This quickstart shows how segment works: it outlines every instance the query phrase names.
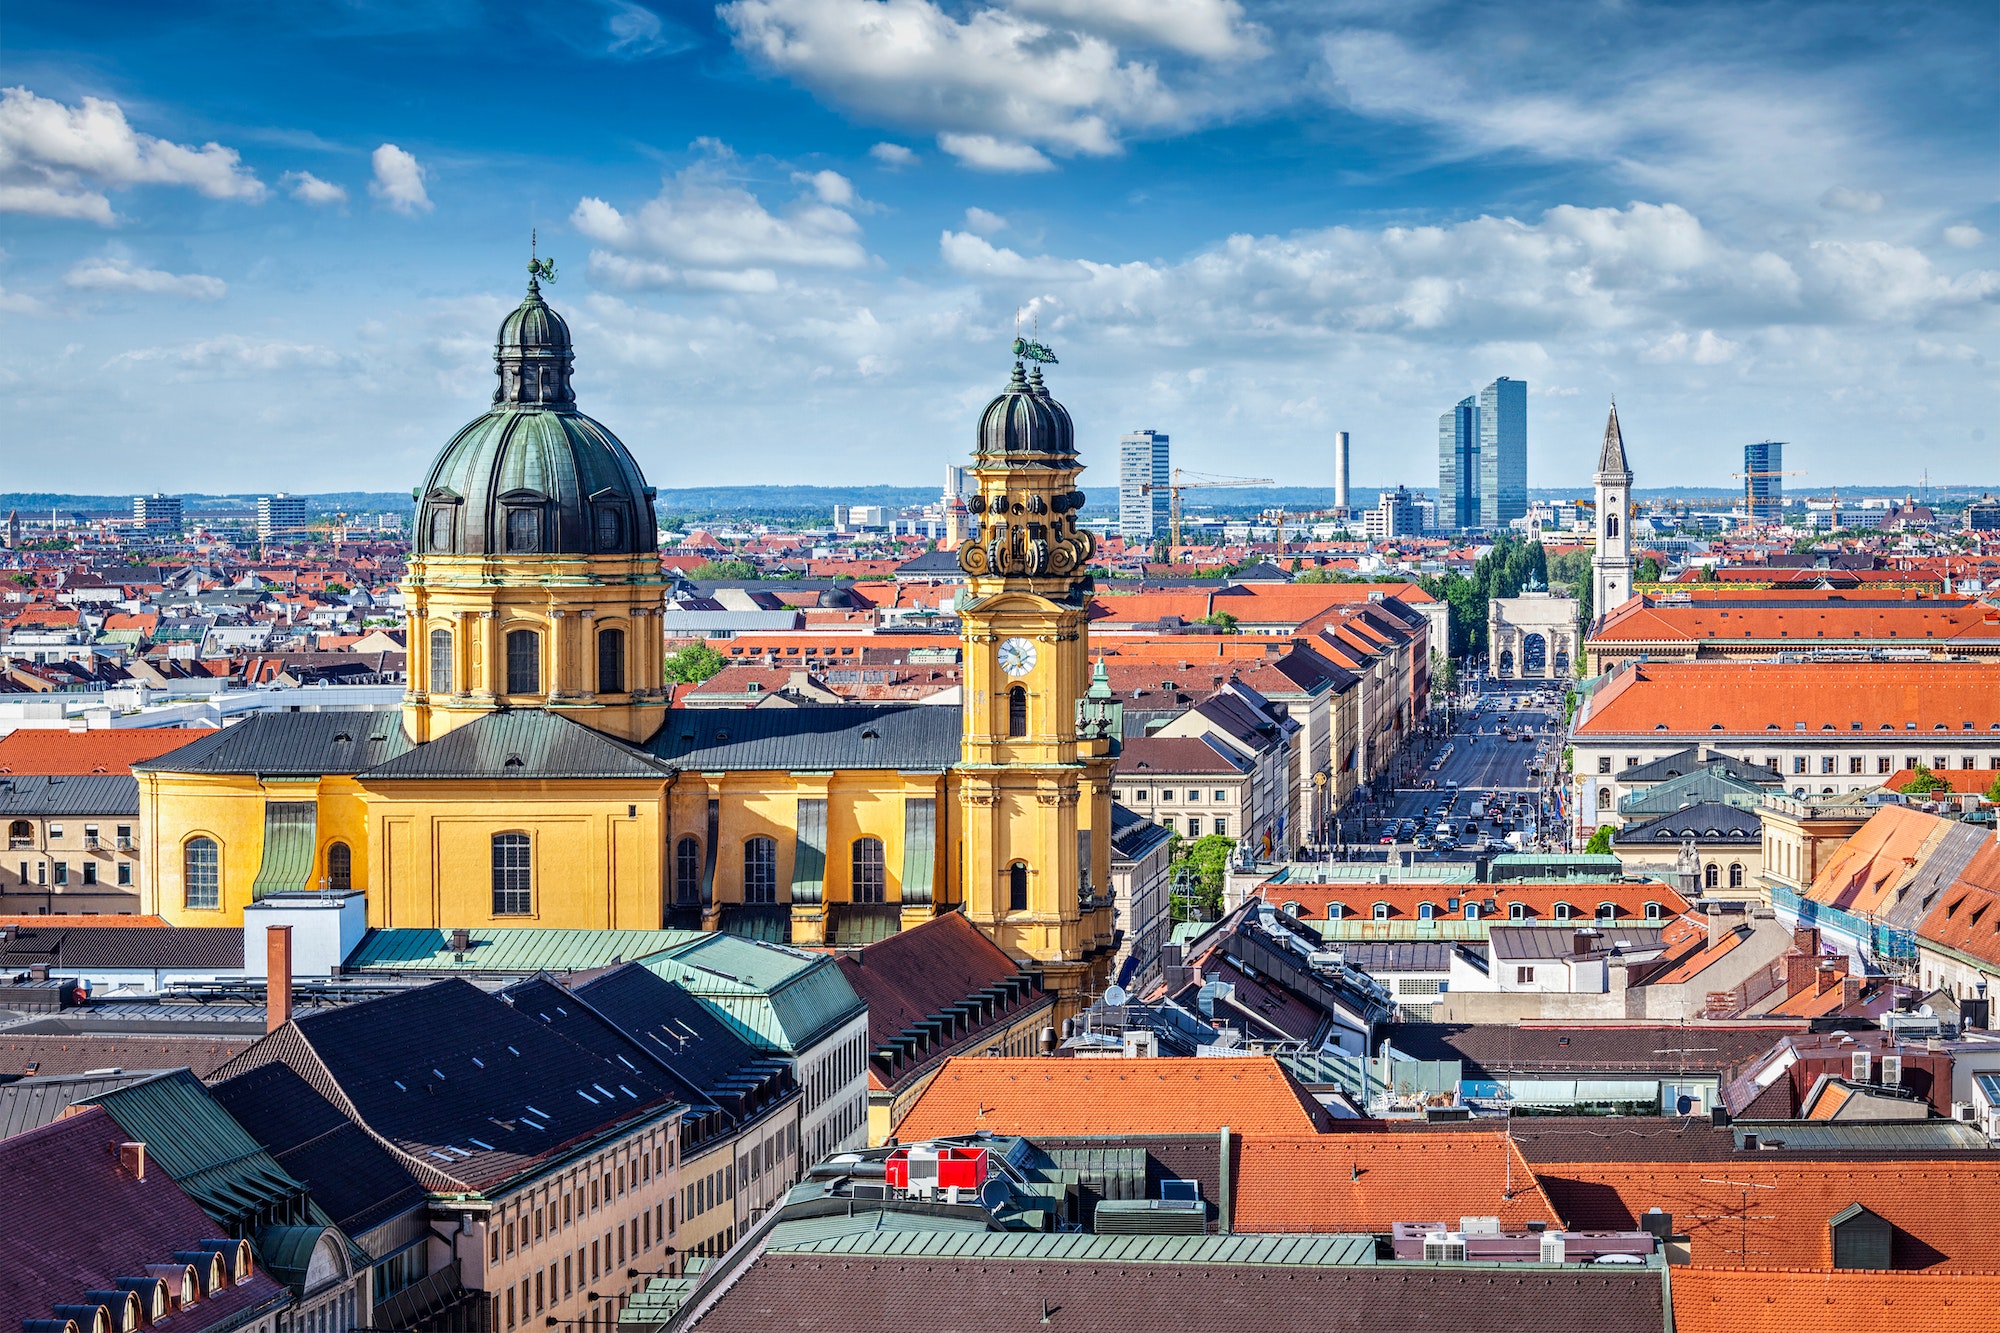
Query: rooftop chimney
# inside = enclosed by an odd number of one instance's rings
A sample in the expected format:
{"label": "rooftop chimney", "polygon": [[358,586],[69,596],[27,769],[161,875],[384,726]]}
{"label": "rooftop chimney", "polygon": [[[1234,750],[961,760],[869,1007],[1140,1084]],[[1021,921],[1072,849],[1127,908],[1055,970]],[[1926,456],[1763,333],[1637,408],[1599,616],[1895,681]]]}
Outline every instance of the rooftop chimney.
{"label": "rooftop chimney", "polygon": [[1817,927],[1796,927],[1793,932],[1793,947],[1802,953],[1816,956],[1820,951],[1820,936]]}
{"label": "rooftop chimney", "polygon": [[269,926],[266,933],[267,954],[267,1033],[276,1031],[292,1018],[292,926]]}
{"label": "rooftop chimney", "polygon": [[1844,955],[1835,956],[1819,963],[1815,994],[1823,994],[1848,975],[1848,958]]}
{"label": "rooftop chimney", "polygon": [[1721,914],[1711,906],[1707,913],[1708,948],[1713,949],[1719,944],[1724,933],[1721,924]]}
{"label": "rooftop chimney", "polygon": [[1842,990],[1842,1002],[1843,1008],[1855,1006],[1860,1001],[1863,984],[1862,978],[1850,975],[1841,977],[1840,982]]}
{"label": "rooftop chimney", "polygon": [[1786,956],[1786,994],[1789,998],[1813,988],[1816,960],[1812,955],[1793,953]]}
{"label": "rooftop chimney", "polygon": [[129,1141],[118,1144],[120,1167],[131,1173],[135,1180],[141,1181],[145,1180],[146,1150],[145,1142]]}

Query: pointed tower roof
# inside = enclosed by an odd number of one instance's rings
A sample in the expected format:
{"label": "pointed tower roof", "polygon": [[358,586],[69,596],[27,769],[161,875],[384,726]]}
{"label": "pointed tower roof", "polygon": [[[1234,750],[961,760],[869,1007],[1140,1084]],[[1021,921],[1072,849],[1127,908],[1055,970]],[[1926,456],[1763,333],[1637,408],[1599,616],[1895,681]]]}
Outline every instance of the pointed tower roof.
{"label": "pointed tower roof", "polygon": [[1625,478],[1629,484],[1631,472],[1627,462],[1615,402],[1611,405],[1596,471],[1598,475]]}

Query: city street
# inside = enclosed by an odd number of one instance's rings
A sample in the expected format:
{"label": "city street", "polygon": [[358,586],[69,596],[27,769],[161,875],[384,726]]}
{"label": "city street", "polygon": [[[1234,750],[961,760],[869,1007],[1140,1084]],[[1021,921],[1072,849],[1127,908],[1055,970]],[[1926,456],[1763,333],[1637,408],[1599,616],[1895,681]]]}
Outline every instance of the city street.
{"label": "city street", "polygon": [[[1554,817],[1549,769],[1560,762],[1562,682],[1486,682],[1462,696],[1452,710],[1453,731],[1422,750],[1413,751],[1396,788],[1352,807],[1359,820],[1343,822],[1348,859],[1377,860],[1392,852],[1413,854],[1417,860],[1469,860],[1482,853],[1470,844],[1483,839],[1486,853],[1511,850],[1504,840],[1508,833],[1519,833],[1525,848],[1560,846],[1563,822]],[[1443,851],[1417,843],[1418,834],[1434,840],[1440,822],[1449,822],[1459,846]],[[1475,834],[1467,830],[1475,802],[1483,807]],[[1502,730],[1517,737],[1525,730],[1530,740],[1507,739]],[[1379,842],[1393,831],[1394,846]],[[1501,807],[1494,819],[1495,797]],[[1528,708],[1514,706],[1525,698]]]}

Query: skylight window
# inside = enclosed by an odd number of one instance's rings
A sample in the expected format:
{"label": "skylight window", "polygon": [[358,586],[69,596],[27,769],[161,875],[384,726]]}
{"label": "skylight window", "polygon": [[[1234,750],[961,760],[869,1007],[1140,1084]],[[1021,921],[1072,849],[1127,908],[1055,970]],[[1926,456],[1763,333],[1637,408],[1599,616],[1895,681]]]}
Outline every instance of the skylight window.
{"label": "skylight window", "polygon": [[637,1099],[637,1094],[621,1083],[618,1087],[628,1098]]}
{"label": "skylight window", "polygon": [[477,1138],[469,1138],[468,1141],[483,1150],[490,1151],[494,1151],[493,1145],[487,1143]]}
{"label": "skylight window", "polygon": [[407,1092],[408,1090],[406,1086],[399,1080],[392,1080],[399,1091]]}
{"label": "skylight window", "polygon": [[588,1102],[593,1105],[599,1105],[598,1100],[581,1089],[577,1089],[578,1095]]}
{"label": "skylight window", "polygon": [[549,1114],[536,1108],[531,1105],[527,1105],[527,1110],[535,1116],[544,1120],[550,1119]]}

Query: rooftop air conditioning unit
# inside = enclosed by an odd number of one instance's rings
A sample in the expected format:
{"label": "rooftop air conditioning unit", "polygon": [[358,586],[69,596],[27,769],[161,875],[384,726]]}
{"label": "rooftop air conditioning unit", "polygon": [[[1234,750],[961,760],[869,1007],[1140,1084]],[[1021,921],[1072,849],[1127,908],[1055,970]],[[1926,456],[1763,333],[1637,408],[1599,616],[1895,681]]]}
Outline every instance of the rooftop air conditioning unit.
{"label": "rooftop air conditioning unit", "polygon": [[1466,1243],[1462,1233],[1450,1232],[1428,1233],[1424,1238],[1423,1257],[1426,1261],[1439,1262],[1462,1261],[1466,1260]]}
{"label": "rooftop air conditioning unit", "polygon": [[1566,1234],[1555,1229],[1543,1232],[1539,1241],[1539,1262],[1560,1264],[1566,1262]]}
{"label": "rooftop air conditioning unit", "polygon": [[1952,1118],[1963,1123],[1977,1123],[1979,1117],[1976,1104],[1972,1102],[1954,1102],[1952,1108]]}
{"label": "rooftop air conditioning unit", "polygon": [[1884,1054],[1881,1064],[1881,1083],[1886,1086],[1901,1086],[1902,1060],[1901,1055]]}
{"label": "rooftop air conditioning unit", "polygon": [[1851,1056],[1851,1078],[1853,1082],[1862,1083],[1869,1081],[1872,1061],[1872,1054],[1865,1050],[1856,1050]]}

